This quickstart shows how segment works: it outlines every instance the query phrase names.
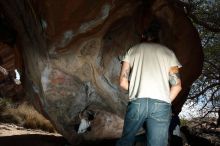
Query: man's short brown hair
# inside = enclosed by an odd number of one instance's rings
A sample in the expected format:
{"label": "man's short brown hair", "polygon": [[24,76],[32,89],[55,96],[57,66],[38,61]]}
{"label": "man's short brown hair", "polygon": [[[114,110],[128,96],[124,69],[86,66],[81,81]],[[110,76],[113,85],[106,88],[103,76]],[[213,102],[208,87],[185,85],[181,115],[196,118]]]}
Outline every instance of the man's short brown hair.
{"label": "man's short brown hair", "polygon": [[149,27],[145,30],[144,31],[142,34],[142,36],[141,36],[143,40],[153,41],[154,42],[159,42],[159,38],[160,24],[156,21],[152,21]]}

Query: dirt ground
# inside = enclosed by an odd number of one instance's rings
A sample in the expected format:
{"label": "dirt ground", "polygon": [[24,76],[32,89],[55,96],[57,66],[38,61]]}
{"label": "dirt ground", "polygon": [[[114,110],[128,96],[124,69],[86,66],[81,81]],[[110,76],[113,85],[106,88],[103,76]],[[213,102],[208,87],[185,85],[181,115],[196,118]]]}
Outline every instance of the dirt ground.
{"label": "dirt ground", "polygon": [[[0,123],[0,146],[72,146],[62,135],[55,133],[50,133],[40,130],[26,129],[22,127],[17,126],[13,124],[10,124]],[[114,139],[112,140],[92,141],[86,141],[79,145],[82,146],[114,146],[116,141],[116,139]]]}
{"label": "dirt ground", "polygon": [[70,146],[70,145],[62,135],[55,133],[50,133],[39,130],[27,129],[11,124],[0,123],[0,146]]}
{"label": "dirt ground", "polygon": [[[10,124],[0,123],[0,146],[72,146],[63,136],[57,133],[50,133],[40,130],[26,129],[22,127],[17,126],[13,124]],[[186,137],[189,145],[192,146],[220,146],[219,139],[219,133],[218,128],[215,132],[215,136],[209,132],[208,136],[206,136],[198,137],[198,132],[196,135],[195,131],[193,135],[190,131],[185,131]],[[85,141],[79,145],[77,146],[115,146],[116,140],[117,139],[108,139],[110,140],[92,141]],[[142,145],[141,146],[144,144],[138,144],[136,146]],[[206,134],[205,131],[202,135]],[[206,137],[206,139],[205,139],[201,137]]]}

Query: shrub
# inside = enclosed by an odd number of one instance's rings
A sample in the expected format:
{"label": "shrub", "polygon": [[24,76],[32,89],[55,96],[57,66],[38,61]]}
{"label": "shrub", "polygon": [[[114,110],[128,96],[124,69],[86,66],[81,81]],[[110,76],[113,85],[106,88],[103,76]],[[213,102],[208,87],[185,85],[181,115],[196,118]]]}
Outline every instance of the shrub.
{"label": "shrub", "polygon": [[183,118],[181,119],[180,120],[181,126],[187,126],[189,124],[189,120]]}
{"label": "shrub", "polygon": [[34,109],[34,107],[26,102],[25,102],[21,104],[17,105],[9,100],[7,99],[4,99],[0,100],[0,122],[9,123],[13,123],[26,128],[35,129],[39,129],[50,132],[56,132],[54,127],[52,125],[49,120],[48,120],[44,117],[39,112]]}

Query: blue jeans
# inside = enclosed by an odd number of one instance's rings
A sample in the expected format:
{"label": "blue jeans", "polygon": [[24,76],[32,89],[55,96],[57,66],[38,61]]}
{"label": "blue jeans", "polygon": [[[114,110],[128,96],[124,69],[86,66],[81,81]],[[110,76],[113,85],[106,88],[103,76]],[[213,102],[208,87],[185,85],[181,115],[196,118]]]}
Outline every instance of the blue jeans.
{"label": "blue jeans", "polygon": [[149,146],[167,146],[168,140],[168,132],[171,116],[171,104],[170,104],[166,102],[154,99],[146,98],[140,98],[135,100],[128,103],[127,109],[124,122],[124,126],[122,135],[121,139],[118,140],[116,146],[133,146],[133,144],[135,140],[135,136],[142,126],[146,127],[146,145]]}

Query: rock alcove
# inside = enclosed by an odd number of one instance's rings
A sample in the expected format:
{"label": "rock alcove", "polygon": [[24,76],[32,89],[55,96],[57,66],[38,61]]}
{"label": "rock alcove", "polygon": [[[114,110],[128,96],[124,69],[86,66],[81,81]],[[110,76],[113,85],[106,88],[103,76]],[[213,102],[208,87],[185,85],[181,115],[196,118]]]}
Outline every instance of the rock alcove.
{"label": "rock alcove", "polygon": [[[1,18],[9,24],[11,28],[16,32],[16,41],[14,42],[18,51],[14,53],[16,65],[23,73],[24,77],[23,81],[28,98],[30,98],[37,109],[50,120],[60,133],[72,143],[76,143],[81,138],[90,140],[112,138],[117,138],[120,136],[123,124],[123,117],[127,102],[127,95],[119,91],[118,81],[120,66],[120,58],[131,46],[139,42],[142,31],[148,28],[150,23],[154,20],[161,24],[161,43],[167,46],[175,52],[183,67],[181,70],[181,75],[183,82],[183,90],[174,102],[175,112],[179,113],[185,101],[190,89],[191,84],[201,73],[203,59],[203,55],[199,37],[197,32],[185,13],[183,7],[174,0],[151,0],[147,1],[141,0],[65,0],[60,1],[48,0],[9,0],[5,1],[0,1],[0,8]],[[78,121],[79,113],[83,111],[92,111],[95,116],[92,122],[92,126],[91,131],[79,135],[74,128]]]}

